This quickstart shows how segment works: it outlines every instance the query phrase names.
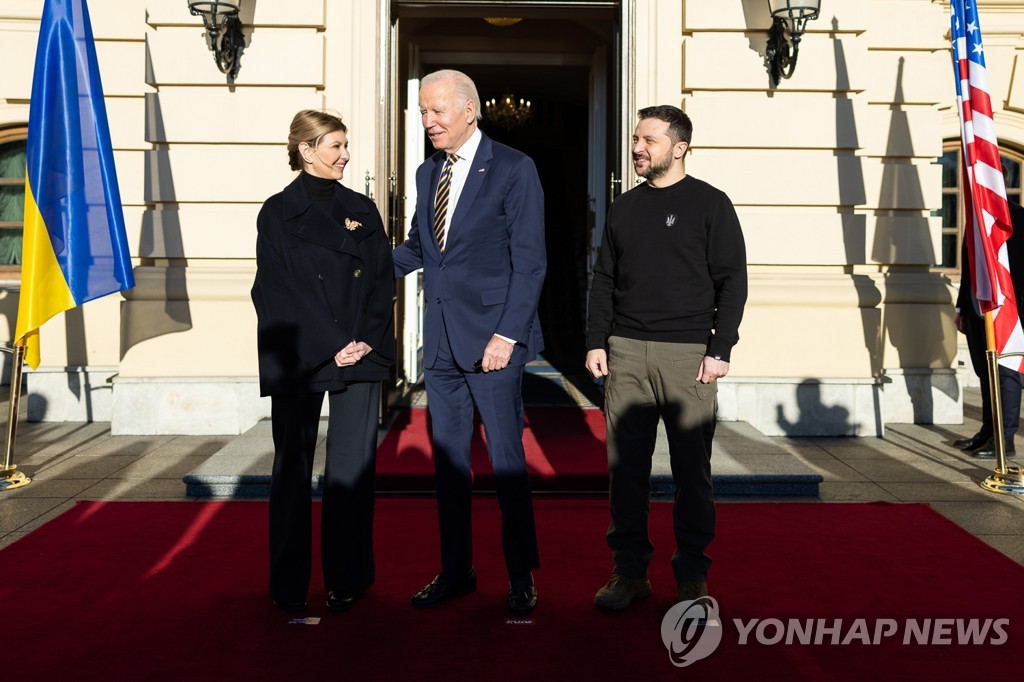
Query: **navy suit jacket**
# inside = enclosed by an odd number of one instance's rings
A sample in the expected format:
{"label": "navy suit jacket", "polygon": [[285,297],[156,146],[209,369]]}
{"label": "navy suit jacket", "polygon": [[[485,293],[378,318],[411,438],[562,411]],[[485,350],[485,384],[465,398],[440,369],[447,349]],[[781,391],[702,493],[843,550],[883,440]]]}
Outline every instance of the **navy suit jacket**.
{"label": "navy suit jacket", "polygon": [[432,229],[435,193],[445,154],[440,150],[421,164],[416,173],[417,203],[408,238],[394,252],[396,278],[422,267],[424,275],[425,312],[424,331],[424,366],[432,368],[445,328],[457,363],[464,370],[470,370],[495,333],[517,341],[510,364],[524,364],[544,348],[537,310],[546,269],[543,193],[534,163],[529,157],[483,135],[448,228],[445,252],[441,253]]}

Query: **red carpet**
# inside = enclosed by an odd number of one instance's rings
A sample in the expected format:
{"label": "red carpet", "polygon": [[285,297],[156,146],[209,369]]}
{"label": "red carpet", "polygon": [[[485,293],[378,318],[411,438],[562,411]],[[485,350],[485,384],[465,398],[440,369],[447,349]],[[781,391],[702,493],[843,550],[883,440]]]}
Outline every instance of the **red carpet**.
{"label": "red carpet", "polygon": [[[608,485],[604,414],[599,410],[527,407],[523,440],[533,489],[538,491],[549,490],[607,490]],[[427,409],[406,409],[401,412],[378,448],[377,459],[377,488],[384,491],[410,491],[433,490],[433,466]],[[471,460],[475,488],[482,490],[493,490],[493,471],[488,459],[482,426],[478,421],[472,447]]]}
{"label": "red carpet", "polygon": [[[675,598],[668,565],[670,534],[669,506],[655,503],[651,531],[659,553],[651,571],[655,594],[625,613],[609,615],[592,608],[593,592],[606,579],[610,561],[602,539],[608,515],[603,500],[538,498],[537,515],[544,566],[536,575],[542,603],[528,624],[509,624],[503,605],[504,583],[494,499],[476,500],[476,565],[480,575],[480,592],[431,611],[413,611],[407,599],[437,568],[436,523],[431,499],[384,498],[379,501],[377,522],[378,582],[351,613],[327,613],[319,587],[312,589],[310,616],[323,617],[319,625],[293,625],[265,597],[265,532],[267,508],[264,502],[84,503],[0,552],[0,602],[5,645],[4,680],[263,680],[317,678],[361,680],[608,680],[753,679],[798,680],[932,679],[936,680],[1011,679],[1024,665],[1024,601],[1019,592],[1024,569],[922,505],[856,504],[720,504],[720,534],[710,550],[716,560],[711,585],[724,619],[722,643],[714,653],[684,671],[673,667],[660,638],[660,620]],[[739,644],[734,619],[843,619],[845,632],[857,620],[928,618],[1009,618],[1005,645],[903,645],[897,636],[872,645]]]}

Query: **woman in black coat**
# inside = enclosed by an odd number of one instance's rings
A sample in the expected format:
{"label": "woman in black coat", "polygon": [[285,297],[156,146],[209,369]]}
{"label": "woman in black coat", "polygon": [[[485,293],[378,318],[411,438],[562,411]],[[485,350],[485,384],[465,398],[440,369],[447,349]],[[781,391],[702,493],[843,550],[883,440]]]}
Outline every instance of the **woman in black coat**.
{"label": "woman in black coat", "polygon": [[301,171],[293,182],[265,202],[257,220],[256,273],[252,296],[258,319],[258,347],[261,396],[271,396],[273,437],[275,452],[270,495],[270,594],[275,605],[290,612],[304,609],[311,575],[312,531],[312,469],[324,394],[328,394],[329,408],[321,522],[322,566],[329,609],[345,612],[374,581],[372,537],[377,420],[381,381],[387,380],[394,357],[393,306],[393,267],[390,244],[373,201],[339,184],[349,157],[346,126],[337,115],[304,109],[291,122],[288,147],[291,169]]}

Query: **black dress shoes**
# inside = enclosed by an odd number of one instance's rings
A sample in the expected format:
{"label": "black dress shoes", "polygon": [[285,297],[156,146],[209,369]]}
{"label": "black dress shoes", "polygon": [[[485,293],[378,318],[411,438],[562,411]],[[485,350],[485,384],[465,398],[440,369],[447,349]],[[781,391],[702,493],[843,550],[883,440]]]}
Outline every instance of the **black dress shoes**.
{"label": "black dress shoes", "polygon": [[329,591],[326,603],[327,608],[333,612],[340,613],[345,612],[352,608],[356,600],[356,596],[344,596],[339,592],[333,591]]}
{"label": "black dress shoes", "polygon": [[413,606],[419,608],[426,608],[438,605],[449,599],[459,596],[469,594],[477,590],[477,578],[475,569],[471,568],[467,572],[460,575],[450,576],[443,573],[437,575],[433,580],[414,595],[411,600]]}
{"label": "black dress shoes", "polygon": [[522,615],[530,613],[536,608],[538,601],[537,591],[532,582],[530,584],[510,586],[508,597],[508,609],[512,614]]}
{"label": "black dress shoes", "polygon": [[964,451],[971,451],[980,448],[990,440],[990,436],[985,436],[980,433],[978,433],[968,438],[960,439],[953,441],[953,446],[958,449]]}
{"label": "black dress shoes", "polygon": [[[971,453],[971,457],[978,459],[995,459],[996,455],[994,441],[990,438],[978,449]],[[1015,458],[1015,448],[1013,440],[1010,440],[1005,442],[1005,456],[1008,458]]]}

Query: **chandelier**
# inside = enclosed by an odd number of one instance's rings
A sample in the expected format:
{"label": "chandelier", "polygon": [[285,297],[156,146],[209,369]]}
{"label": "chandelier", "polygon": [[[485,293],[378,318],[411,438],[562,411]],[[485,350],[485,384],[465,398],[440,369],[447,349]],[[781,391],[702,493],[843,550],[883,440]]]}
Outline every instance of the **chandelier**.
{"label": "chandelier", "polygon": [[521,98],[517,101],[513,93],[506,93],[497,99],[493,98],[484,102],[484,116],[492,123],[506,129],[516,128],[527,122],[532,117],[531,102]]}

